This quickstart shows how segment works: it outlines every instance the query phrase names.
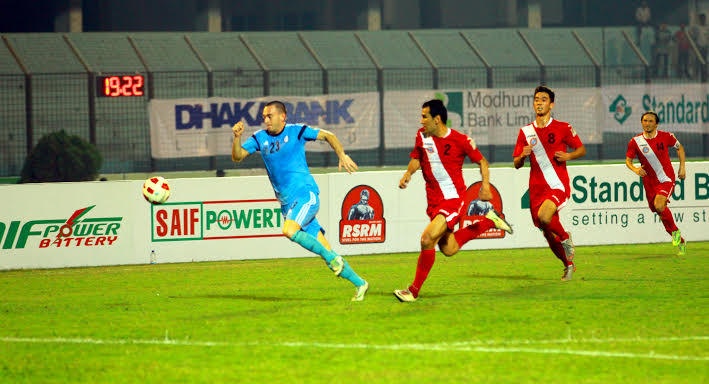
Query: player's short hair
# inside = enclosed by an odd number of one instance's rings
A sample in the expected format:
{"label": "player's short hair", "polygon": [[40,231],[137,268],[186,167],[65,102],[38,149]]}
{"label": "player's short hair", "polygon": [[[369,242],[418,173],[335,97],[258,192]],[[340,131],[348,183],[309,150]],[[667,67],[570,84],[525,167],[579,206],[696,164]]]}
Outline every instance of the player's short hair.
{"label": "player's short hair", "polygon": [[555,100],[555,93],[549,88],[545,86],[541,86],[536,87],[534,91],[533,97],[535,97],[537,93],[545,93],[549,94],[550,102],[554,102]]}
{"label": "player's short hair", "polygon": [[447,110],[443,103],[440,99],[432,99],[423,103],[422,108],[428,107],[430,110],[431,117],[435,119],[435,116],[440,116],[442,122],[445,124],[447,123]]}
{"label": "player's short hair", "polygon": [[655,123],[659,123],[659,118],[656,112],[654,111],[645,111],[641,116],[640,121],[642,122],[643,119],[645,115],[653,115],[655,119]]}
{"label": "player's short hair", "polygon": [[282,113],[286,115],[287,115],[286,107],[285,107],[284,103],[283,103],[279,101],[271,101],[265,105],[265,107],[276,106],[277,109]]}

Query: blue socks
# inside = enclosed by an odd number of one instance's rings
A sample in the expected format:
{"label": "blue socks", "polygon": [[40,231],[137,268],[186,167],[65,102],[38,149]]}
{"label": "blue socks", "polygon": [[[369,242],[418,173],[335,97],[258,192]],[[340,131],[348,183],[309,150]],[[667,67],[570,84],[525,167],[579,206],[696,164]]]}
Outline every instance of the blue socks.
{"label": "blue socks", "polygon": [[344,263],[344,267],[342,273],[341,271],[340,277],[348,280],[358,287],[364,285],[365,281],[355,273],[355,272],[349,265],[347,261],[343,259]]}
{"label": "blue socks", "polygon": [[[329,251],[313,236],[301,230],[298,230],[291,240],[308,250],[319,255],[329,264],[337,255],[334,251]],[[343,259],[344,263],[344,268],[339,276],[350,281],[356,286],[360,286],[365,284],[365,281],[359,277],[349,265],[346,260]]]}
{"label": "blue socks", "polygon": [[292,240],[300,245],[304,248],[310,251],[319,255],[329,264],[330,262],[336,255],[327,250],[316,238],[309,234],[299,229],[293,237]]}

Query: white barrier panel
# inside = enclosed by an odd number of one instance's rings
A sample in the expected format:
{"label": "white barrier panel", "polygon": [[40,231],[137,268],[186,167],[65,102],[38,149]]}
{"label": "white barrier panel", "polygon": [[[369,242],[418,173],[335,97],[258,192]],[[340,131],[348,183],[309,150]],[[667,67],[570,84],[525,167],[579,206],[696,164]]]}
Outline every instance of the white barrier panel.
{"label": "white barrier panel", "polygon": [[[158,262],[177,262],[252,259],[304,257],[313,255],[282,235],[283,216],[267,176],[253,176],[251,177],[188,179],[170,180],[172,194],[168,203],[160,205],[141,204],[144,211],[144,218],[139,224],[141,240],[135,249],[146,259],[152,250],[156,251]],[[328,175],[313,175],[320,189],[321,203],[321,212],[327,211],[327,199],[321,198],[328,195]]]}
{"label": "white barrier panel", "polygon": [[[645,195],[641,179],[621,164],[595,167],[581,166],[568,167],[571,180],[572,197],[567,207],[562,210],[563,223],[569,230],[579,234],[574,236],[574,243],[581,245],[667,242],[671,240],[657,215],[650,211]],[[691,162],[686,164],[687,175],[684,181],[677,179],[669,206],[677,226],[690,244],[687,249],[691,252],[691,242],[709,240],[709,162]],[[673,163],[676,172],[679,164]]]}
{"label": "white barrier panel", "polygon": [[129,181],[112,182],[56,183],[12,185],[0,186],[0,199],[2,206],[0,220],[0,268],[47,268],[77,266],[145,263],[147,259],[135,252],[137,234],[135,226],[138,217],[144,216],[145,202],[140,194],[141,182]]}
{"label": "white barrier panel", "polygon": [[[276,97],[250,99],[236,99],[220,98],[151,100],[149,104],[152,156],[156,158],[166,158],[221,155],[230,155],[233,138],[231,127],[241,120],[245,125],[244,140],[257,130],[263,128],[261,113],[265,105]],[[287,96],[276,98],[285,104],[288,112],[288,123],[303,124],[326,129],[335,133],[349,150],[378,148],[379,144],[379,98],[377,93],[338,94],[306,97]],[[330,150],[326,143],[315,143],[308,146],[308,151],[325,151]]]}
{"label": "white barrier panel", "polygon": [[[0,221],[0,269],[37,268],[148,263],[153,249],[159,263],[174,262],[300,257],[315,256],[281,235],[283,218],[267,176],[169,180],[172,192],[169,203],[151,206],[140,196],[142,181],[127,181],[9,185],[0,187],[1,212]],[[336,252],[345,255],[419,251],[421,234],[428,223],[424,182],[420,172],[415,174],[406,190],[397,188],[404,169],[399,171],[314,175],[320,189],[321,205],[317,218],[326,231],[326,237]],[[563,226],[574,234],[574,242],[579,245],[666,242],[670,241],[656,215],[650,212],[639,178],[622,165],[602,166],[569,166],[573,196],[561,213]],[[498,196],[492,201],[513,226],[515,234],[474,240],[464,246],[464,250],[533,247],[546,247],[540,231],[533,227],[526,197],[529,167],[518,170],[507,168],[491,168],[491,182]],[[678,226],[688,241],[702,241],[709,240],[709,162],[687,163],[687,178],[676,185],[670,206]],[[469,166],[464,175],[468,186],[480,180],[479,171]]]}

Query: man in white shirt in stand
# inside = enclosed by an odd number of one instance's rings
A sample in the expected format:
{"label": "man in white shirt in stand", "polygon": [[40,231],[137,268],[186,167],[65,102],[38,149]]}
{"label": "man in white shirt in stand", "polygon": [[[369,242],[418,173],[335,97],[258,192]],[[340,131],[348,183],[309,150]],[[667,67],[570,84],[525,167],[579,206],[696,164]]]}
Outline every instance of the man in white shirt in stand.
{"label": "man in white shirt in stand", "polygon": [[646,1],[643,1],[640,7],[636,8],[635,17],[637,24],[636,29],[637,27],[636,34],[637,38],[636,43],[639,47],[641,44],[641,40],[642,28],[650,26],[651,14],[650,8],[648,6]]}

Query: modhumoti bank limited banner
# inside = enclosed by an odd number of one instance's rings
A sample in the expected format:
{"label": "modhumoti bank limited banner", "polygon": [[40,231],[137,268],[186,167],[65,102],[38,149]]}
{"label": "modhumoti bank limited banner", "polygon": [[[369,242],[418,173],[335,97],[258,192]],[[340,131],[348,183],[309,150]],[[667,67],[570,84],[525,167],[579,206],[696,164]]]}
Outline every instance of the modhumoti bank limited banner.
{"label": "modhumoti bank limited banner", "polygon": [[[387,148],[413,147],[416,132],[421,126],[421,107],[424,102],[433,99],[441,99],[447,107],[448,115],[448,126],[461,132],[474,139],[478,145],[514,145],[520,128],[532,122],[534,117],[533,104],[533,89],[509,88],[489,89],[410,91],[392,91],[384,93],[384,119],[387,130],[385,136],[385,144]],[[603,108],[599,88],[564,88],[554,90],[556,98],[552,117],[570,123],[579,135],[584,143],[600,143],[602,139],[601,129],[604,119],[599,117]]]}

